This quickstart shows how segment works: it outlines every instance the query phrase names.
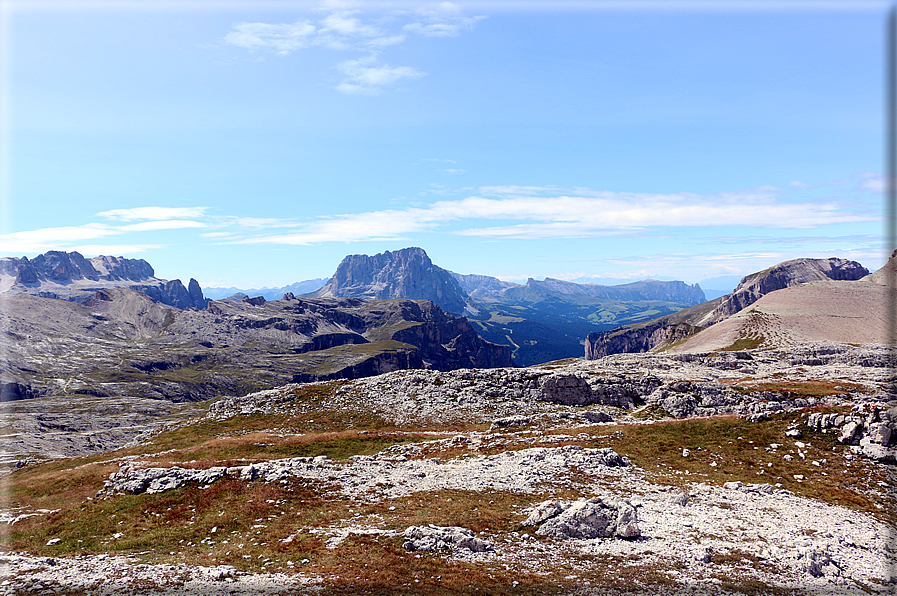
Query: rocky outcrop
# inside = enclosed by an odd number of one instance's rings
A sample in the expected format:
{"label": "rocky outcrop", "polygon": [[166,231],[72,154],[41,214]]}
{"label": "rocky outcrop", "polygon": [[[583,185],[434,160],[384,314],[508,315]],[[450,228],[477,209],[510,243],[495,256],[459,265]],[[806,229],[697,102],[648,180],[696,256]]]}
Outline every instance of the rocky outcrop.
{"label": "rocky outcrop", "polygon": [[853,449],[878,462],[893,464],[897,463],[897,407],[888,408],[881,404],[873,403],[865,403],[854,406],[849,414],[829,413],[813,413],[806,418],[806,425],[811,431],[837,434],[839,443],[852,446]]}
{"label": "rocky outcrop", "polygon": [[19,284],[37,284],[46,281],[64,284],[79,280],[102,281],[142,281],[154,278],[154,269],[143,259],[127,259],[120,257],[101,256],[86,260],[79,252],[50,251],[30,260],[26,257],[19,258],[9,257],[0,259],[0,274],[15,275]]}
{"label": "rocky outcrop", "polygon": [[189,285],[190,289],[186,288],[180,280],[172,280],[155,286],[143,285],[129,286],[130,289],[143,293],[157,301],[180,309],[192,308],[201,309],[206,308],[209,301],[203,297],[201,288],[196,280],[191,278]]}
{"label": "rocky outcrop", "polygon": [[417,551],[436,552],[444,550],[452,550],[463,549],[473,552],[485,552],[494,550],[494,545],[490,542],[477,538],[471,530],[460,527],[432,526],[409,526],[402,535],[407,538],[402,547],[409,551]]}
{"label": "rocky outcrop", "polygon": [[641,534],[636,510],[631,503],[621,498],[608,496],[577,500],[573,502],[552,500],[543,502],[535,508],[527,519],[523,522],[523,526],[539,526],[535,533],[559,539],[636,538]]}
{"label": "rocky outcrop", "polygon": [[429,300],[448,312],[455,314],[475,311],[475,307],[452,274],[446,270],[434,265],[423,249],[412,247],[392,252],[388,251],[372,256],[358,254],[345,257],[328,283],[314,293],[315,297],[331,297],[342,298],[353,297],[373,300],[402,299]]}
{"label": "rocky outcrop", "polygon": [[858,262],[838,258],[820,259],[801,258],[787,261],[770,268],[746,276],[730,295],[724,296],[721,302],[715,309],[699,322],[700,326],[708,326],[720,321],[746,308],[758,300],[764,295],[774,291],[808,282],[832,280],[837,281],[855,281],[869,275],[869,271]]}

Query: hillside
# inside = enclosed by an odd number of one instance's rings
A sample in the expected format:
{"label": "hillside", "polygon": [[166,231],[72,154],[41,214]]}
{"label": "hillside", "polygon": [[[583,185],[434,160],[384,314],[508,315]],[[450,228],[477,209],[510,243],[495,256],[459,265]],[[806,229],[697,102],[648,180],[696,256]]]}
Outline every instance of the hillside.
{"label": "hillside", "polygon": [[[846,315],[867,320],[858,327],[855,340],[864,343],[866,337],[873,337],[872,343],[878,343],[882,336],[874,333],[870,335],[859,328],[875,328],[883,314],[883,295],[876,284],[856,281],[869,275],[869,271],[857,262],[835,258],[825,259],[797,259],[788,261],[744,277],[732,293],[668,316],[633,325],[623,326],[608,332],[594,333],[587,335],[585,351],[587,359],[595,359],[616,353],[669,349],[687,340],[690,346],[702,345],[700,340],[687,339],[696,334],[703,334],[765,297],[778,295],[781,291],[810,284],[807,289],[796,291],[807,307],[805,317],[818,319],[817,330],[806,335],[797,330],[792,341],[842,341],[837,338],[850,334],[851,325],[847,323],[842,332],[825,335],[823,320],[847,321]],[[842,292],[839,299],[828,295],[831,285],[809,283],[842,279],[852,289]],[[731,331],[731,325],[739,326],[744,317],[740,318],[720,330],[709,333],[704,337],[739,337],[739,331]],[[781,329],[774,334],[783,337]],[[755,332],[745,331],[748,336]]]}
{"label": "hillside", "polygon": [[671,353],[698,352],[751,348],[764,349],[780,348],[811,342],[830,342],[860,344],[886,344],[889,329],[888,306],[895,303],[897,292],[880,284],[858,281],[818,281],[781,289],[763,296],[750,306],[704,330],[680,344],[669,348]]}

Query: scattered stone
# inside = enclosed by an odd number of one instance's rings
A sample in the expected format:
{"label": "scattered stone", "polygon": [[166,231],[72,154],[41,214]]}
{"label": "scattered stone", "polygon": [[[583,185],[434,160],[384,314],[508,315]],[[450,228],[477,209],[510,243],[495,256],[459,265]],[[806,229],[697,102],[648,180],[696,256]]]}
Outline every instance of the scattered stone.
{"label": "scattered stone", "polygon": [[420,551],[435,552],[440,550],[465,549],[474,552],[486,552],[494,549],[493,544],[475,537],[471,530],[460,527],[442,527],[431,525],[427,526],[410,526],[405,530],[404,536],[410,539],[403,543],[403,547],[409,551]]}

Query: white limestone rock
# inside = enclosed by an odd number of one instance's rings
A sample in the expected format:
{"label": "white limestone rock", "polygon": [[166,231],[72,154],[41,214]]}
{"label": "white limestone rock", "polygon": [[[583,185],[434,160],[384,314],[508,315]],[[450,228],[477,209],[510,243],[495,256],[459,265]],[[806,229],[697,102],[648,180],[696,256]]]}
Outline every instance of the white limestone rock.
{"label": "white limestone rock", "polygon": [[404,535],[408,540],[404,542],[403,546],[406,550],[434,552],[441,550],[465,549],[474,552],[484,552],[493,550],[494,546],[489,542],[477,538],[471,530],[460,527],[443,527],[431,525],[427,526],[410,526],[405,530]]}
{"label": "white limestone rock", "polygon": [[[537,534],[563,539],[618,538],[634,538],[640,535],[636,510],[628,501],[615,497],[604,497],[577,501],[564,507],[562,511],[543,522],[536,531]],[[563,507],[564,503],[558,503]]]}

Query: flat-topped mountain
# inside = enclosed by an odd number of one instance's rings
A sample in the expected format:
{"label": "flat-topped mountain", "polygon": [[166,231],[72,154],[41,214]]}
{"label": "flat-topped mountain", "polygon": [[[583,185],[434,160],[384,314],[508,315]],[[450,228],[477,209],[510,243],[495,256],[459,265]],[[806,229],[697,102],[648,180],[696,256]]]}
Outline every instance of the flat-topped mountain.
{"label": "flat-topped mountain", "polygon": [[[877,309],[883,305],[880,285],[873,283],[856,281],[869,275],[868,270],[857,262],[838,258],[822,259],[802,259],[787,261],[744,277],[733,293],[673,314],[636,324],[623,326],[608,332],[592,333],[586,338],[585,353],[587,359],[596,359],[610,354],[665,349],[686,342],[680,350],[697,349],[701,341],[690,337],[700,334],[702,338],[722,334],[722,330],[704,331],[731,319],[755,303],[759,304],[768,296],[767,304],[774,304],[784,289],[793,289],[787,295],[791,301],[796,295],[807,305],[806,316],[818,318],[843,317],[873,318],[872,327],[876,327],[881,314]],[[827,335],[822,324],[814,332],[789,334],[781,329],[771,335],[781,338],[790,337],[792,341],[842,341],[850,332],[849,327]],[[740,336],[738,330],[724,333],[732,342],[712,349],[721,349],[731,344],[738,346],[760,346],[756,341],[735,342]],[[883,335],[858,331],[868,325],[856,326],[856,342],[877,342]],[[832,294],[837,283],[847,284],[837,299]],[[746,339],[753,332],[745,330],[743,334]],[[780,345],[774,342],[767,347]]]}
{"label": "flat-topped mountain", "polygon": [[159,302],[178,308],[205,308],[207,301],[198,282],[191,278],[186,288],[180,280],[167,280],[155,277],[154,269],[144,259],[129,259],[122,257],[102,256],[86,259],[79,252],[50,251],[31,259],[10,257],[0,258],[0,294],[16,294],[23,293],[78,302],[90,299],[100,289],[122,287],[139,291]]}
{"label": "flat-topped mountain", "polygon": [[402,298],[431,301],[447,311],[456,314],[474,311],[472,303],[451,272],[434,265],[424,250],[415,246],[392,252],[388,251],[371,256],[358,254],[345,257],[327,284],[312,294],[317,297],[384,299]]}

